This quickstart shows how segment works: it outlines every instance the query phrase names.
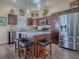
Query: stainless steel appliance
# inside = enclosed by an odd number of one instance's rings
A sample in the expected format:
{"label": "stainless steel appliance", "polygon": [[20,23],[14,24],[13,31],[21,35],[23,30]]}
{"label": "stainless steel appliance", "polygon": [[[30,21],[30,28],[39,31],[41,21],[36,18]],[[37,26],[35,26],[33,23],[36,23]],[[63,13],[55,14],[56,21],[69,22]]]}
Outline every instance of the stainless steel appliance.
{"label": "stainless steel appliance", "polygon": [[16,31],[10,31],[9,34],[9,44],[11,44],[15,42],[16,36]]}
{"label": "stainless steel appliance", "polygon": [[60,29],[59,34],[60,32],[59,37],[59,45],[62,47],[71,49],[79,51],[79,12],[75,13],[72,13],[59,16],[59,21]]}

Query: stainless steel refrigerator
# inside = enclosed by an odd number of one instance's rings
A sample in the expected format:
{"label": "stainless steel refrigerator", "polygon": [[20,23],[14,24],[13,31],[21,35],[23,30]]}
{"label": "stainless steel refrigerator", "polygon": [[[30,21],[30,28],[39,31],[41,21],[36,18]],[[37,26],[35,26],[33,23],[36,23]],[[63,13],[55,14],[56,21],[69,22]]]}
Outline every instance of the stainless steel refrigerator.
{"label": "stainless steel refrigerator", "polygon": [[60,27],[58,28],[60,28],[59,35],[59,45],[62,47],[71,49],[79,51],[79,12],[75,13],[72,13],[59,16],[59,23]]}

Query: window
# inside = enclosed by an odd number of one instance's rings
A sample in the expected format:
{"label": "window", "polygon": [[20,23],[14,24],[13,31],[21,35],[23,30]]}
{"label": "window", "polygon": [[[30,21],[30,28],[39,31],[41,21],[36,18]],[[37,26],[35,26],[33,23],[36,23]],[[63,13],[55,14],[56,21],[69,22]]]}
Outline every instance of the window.
{"label": "window", "polygon": [[27,26],[27,23],[26,18],[22,17],[19,17],[18,19],[17,26],[19,27],[23,27],[23,28]]}

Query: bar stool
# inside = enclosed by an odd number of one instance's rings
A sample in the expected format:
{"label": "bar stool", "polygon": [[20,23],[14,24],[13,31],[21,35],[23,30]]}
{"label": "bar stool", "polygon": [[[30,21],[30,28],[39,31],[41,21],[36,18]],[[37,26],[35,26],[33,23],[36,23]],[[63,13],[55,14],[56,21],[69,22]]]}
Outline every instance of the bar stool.
{"label": "bar stool", "polygon": [[[44,57],[44,59],[46,59],[46,57],[47,55],[50,54],[50,57],[52,52],[52,46],[51,46],[52,44],[51,44],[53,42],[49,41],[49,40],[43,39],[43,40],[41,40],[38,42],[38,57],[40,57],[40,55],[42,55]],[[50,51],[49,51],[46,49],[46,46],[50,45]],[[46,54],[46,51],[48,51],[50,53]],[[42,47],[41,49],[40,47]],[[43,55],[42,55],[43,54]]]}
{"label": "bar stool", "polygon": [[18,53],[18,45],[20,39],[21,41],[22,36],[21,32],[20,34],[19,32],[19,38],[17,39],[15,39],[15,53]]}
{"label": "bar stool", "polygon": [[27,52],[29,56],[30,54],[28,52],[29,50],[30,52],[29,47],[31,47],[31,53],[32,59],[34,59],[34,42],[33,42],[29,40],[20,40],[19,43],[19,55],[24,57],[24,59],[27,59]]}

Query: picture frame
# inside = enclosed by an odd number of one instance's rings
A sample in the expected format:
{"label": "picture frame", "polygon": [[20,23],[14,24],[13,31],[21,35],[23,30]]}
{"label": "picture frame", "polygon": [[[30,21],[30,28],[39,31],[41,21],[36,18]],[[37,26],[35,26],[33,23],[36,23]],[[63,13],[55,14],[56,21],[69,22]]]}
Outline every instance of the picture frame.
{"label": "picture frame", "polygon": [[4,17],[0,16],[0,26],[5,26],[6,24],[6,17]]}

